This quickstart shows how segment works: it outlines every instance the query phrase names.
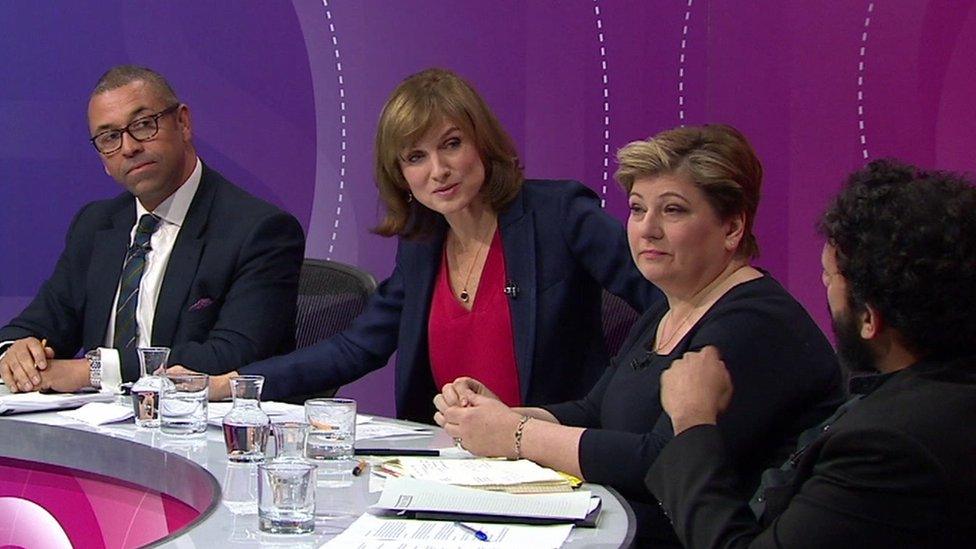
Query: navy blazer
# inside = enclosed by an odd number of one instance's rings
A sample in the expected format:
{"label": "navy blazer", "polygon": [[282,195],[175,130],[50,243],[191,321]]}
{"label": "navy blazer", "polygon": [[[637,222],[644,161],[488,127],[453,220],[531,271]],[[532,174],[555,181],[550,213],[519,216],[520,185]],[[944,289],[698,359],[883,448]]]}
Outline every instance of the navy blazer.
{"label": "navy blazer", "polygon": [[[299,272],[304,253],[304,233],[298,221],[291,215],[241,190],[204,164],[201,180],[179,233],[166,268],[153,321],[152,345],[172,347],[169,363],[212,374],[227,373],[253,361],[294,349],[294,324]],[[0,330],[0,342],[31,336],[48,339],[58,358],[74,357],[79,350],[103,346],[135,215],[134,197],[126,191],[115,198],[88,203],[76,216],[68,231],[66,244],[53,273],[26,309]],[[134,348],[120,357],[124,382],[138,378],[138,360]]]}
{"label": "navy blazer", "polygon": [[[508,284],[518,288],[510,302],[516,359],[522,402],[531,406],[581,397],[596,382],[610,361],[602,338],[601,316],[602,287],[621,297],[641,313],[662,294],[640,274],[633,263],[622,225],[601,209],[595,193],[576,181],[526,181],[517,197],[499,215],[498,225],[504,249]],[[245,367],[239,373],[266,375],[264,398],[273,399],[346,384],[384,365],[396,350],[395,394],[398,417],[427,422],[432,421],[435,388],[429,358],[427,329],[430,304],[447,230],[446,223],[433,238],[422,240],[400,240],[393,274],[378,287],[367,308],[347,330],[314,346]]]}

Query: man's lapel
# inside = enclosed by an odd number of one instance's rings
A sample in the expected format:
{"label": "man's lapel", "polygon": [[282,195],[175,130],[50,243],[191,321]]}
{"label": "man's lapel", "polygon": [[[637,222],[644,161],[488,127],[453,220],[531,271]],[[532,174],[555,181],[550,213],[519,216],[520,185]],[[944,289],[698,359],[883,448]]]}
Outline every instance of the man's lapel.
{"label": "man's lapel", "polygon": [[200,184],[193,199],[172,251],[161,286],[153,321],[152,344],[171,346],[176,327],[196,273],[204,246],[203,234],[208,222],[210,212],[216,192],[216,185],[208,168],[204,166]]}
{"label": "man's lapel", "polygon": [[104,345],[110,314],[112,309],[122,267],[129,244],[131,231],[135,221],[135,203],[129,194],[126,205],[112,216],[112,227],[97,232],[94,238],[92,253],[86,284],[87,302],[83,333],[85,337],[83,343],[85,350]]}

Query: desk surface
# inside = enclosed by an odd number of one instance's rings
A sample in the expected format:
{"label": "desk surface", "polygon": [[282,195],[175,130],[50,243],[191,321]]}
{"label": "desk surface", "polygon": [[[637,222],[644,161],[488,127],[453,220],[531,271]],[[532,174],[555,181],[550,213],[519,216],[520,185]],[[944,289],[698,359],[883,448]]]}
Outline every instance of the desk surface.
{"label": "desk surface", "polygon": [[[0,417],[0,456],[58,465],[127,481],[170,495],[204,512],[189,528],[164,542],[164,546],[185,547],[187,541],[198,547],[211,546],[257,547],[278,546],[315,548],[342,531],[379,497],[379,492],[369,492],[369,475],[349,478],[350,486],[340,488],[319,484],[316,495],[316,530],[314,534],[295,536],[265,534],[258,530],[256,508],[256,465],[228,463],[221,430],[211,426],[202,438],[188,439],[163,435],[157,430],[139,430],[130,422],[94,427],[74,423],[55,413],[35,413]],[[574,528],[565,547],[627,547],[633,539],[635,524],[633,513],[623,498],[613,491],[599,485],[586,485],[587,489],[601,496],[603,505],[597,528]],[[376,439],[362,442],[366,447],[437,448],[449,446],[452,440],[438,428],[434,433],[413,438]],[[378,418],[374,421],[396,421]]]}

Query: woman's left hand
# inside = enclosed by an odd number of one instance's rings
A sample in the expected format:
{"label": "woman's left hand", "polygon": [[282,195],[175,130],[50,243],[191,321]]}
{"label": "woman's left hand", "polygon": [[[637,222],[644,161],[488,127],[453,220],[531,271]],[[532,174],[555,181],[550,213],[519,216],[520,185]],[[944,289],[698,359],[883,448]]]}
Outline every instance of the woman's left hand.
{"label": "woman's left hand", "polygon": [[460,439],[460,443],[463,448],[476,455],[495,457],[514,457],[514,434],[521,416],[513,410],[498,400],[473,393],[469,398],[467,407],[453,406],[443,411],[440,418],[444,421],[441,425],[449,435],[456,439]]}

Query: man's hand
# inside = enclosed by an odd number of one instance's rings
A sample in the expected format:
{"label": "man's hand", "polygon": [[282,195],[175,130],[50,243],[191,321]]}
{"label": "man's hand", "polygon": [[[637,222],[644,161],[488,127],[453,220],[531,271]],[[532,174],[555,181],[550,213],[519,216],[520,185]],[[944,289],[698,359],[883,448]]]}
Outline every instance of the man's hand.
{"label": "man's hand", "polygon": [[28,337],[16,341],[9,347],[0,362],[0,376],[11,392],[31,391],[40,389],[42,381],[40,372],[47,368],[49,359],[53,359],[54,355],[53,349],[43,346],[41,341],[33,337]]}
{"label": "man's hand", "polygon": [[[233,371],[229,373],[221,375],[209,375],[208,396],[209,400],[214,401],[224,400],[231,397],[230,383],[230,379],[240,376],[237,371]],[[188,369],[180,365],[175,365],[165,369],[165,371],[157,370],[156,375],[174,374],[175,375],[196,374],[200,373]]]}
{"label": "man's hand", "polygon": [[693,426],[704,424],[715,424],[720,414],[726,410],[731,400],[733,388],[730,376],[716,348],[712,346],[706,346],[701,351],[685,353],[682,358],[674,361],[669,368],[661,374],[661,400],[664,410],[671,418],[675,436]]}
{"label": "man's hand", "polygon": [[40,375],[41,382],[36,388],[40,390],[50,390],[58,392],[74,392],[90,386],[90,367],[87,359],[53,360],[49,360],[46,367]]}

